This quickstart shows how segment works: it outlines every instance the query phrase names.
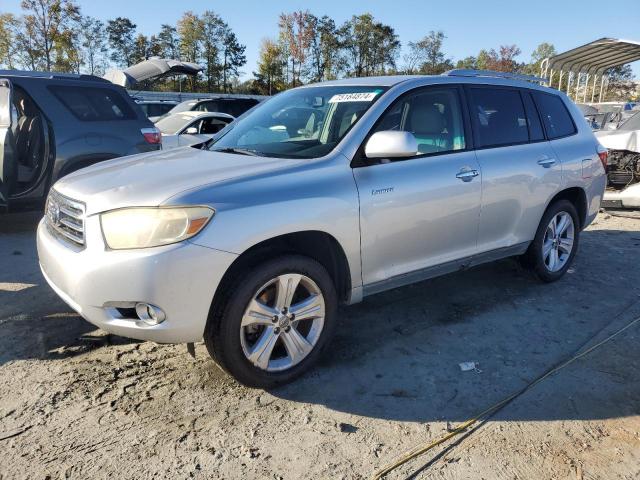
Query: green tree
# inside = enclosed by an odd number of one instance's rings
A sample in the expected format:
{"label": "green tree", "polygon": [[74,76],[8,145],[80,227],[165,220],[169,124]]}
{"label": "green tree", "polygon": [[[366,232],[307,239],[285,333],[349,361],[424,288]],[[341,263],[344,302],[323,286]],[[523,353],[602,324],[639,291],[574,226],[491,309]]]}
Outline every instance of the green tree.
{"label": "green tree", "polygon": [[223,30],[221,51],[222,59],[222,87],[225,92],[230,90],[230,80],[235,79],[239,76],[239,68],[246,64],[245,46],[240,44],[235,34],[225,22]]}
{"label": "green tree", "polygon": [[159,56],[166,58],[178,60],[181,58],[180,53],[180,40],[178,36],[176,28],[170,25],[163,24],[160,31],[157,36],[160,51]]}
{"label": "green tree", "polygon": [[110,59],[122,67],[128,67],[134,64],[134,55],[136,48],[135,32],[137,26],[127,18],[122,17],[118,17],[113,20],[108,20],[106,30],[111,51]]}
{"label": "green tree", "polygon": [[291,62],[291,86],[296,87],[296,80],[301,84],[302,68],[306,61],[314,34],[311,14],[307,11],[297,11],[290,13],[282,13],[279,18],[279,37],[281,45],[281,50],[287,59],[287,63]]}
{"label": "green tree", "polygon": [[309,21],[312,31],[312,35],[310,47],[310,80],[315,81],[327,80],[336,78],[342,66],[341,50],[342,46],[338,37],[338,30],[336,26],[335,21],[326,15],[319,18],[310,14]]}
{"label": "green tree", "polygon": [[16,68],[18,59],[18,45],[17,38],[20,22],[16,16],[10,13],[6,13],[4,14],[0,14],[0,65],[10,69]]}
{"label": "green tree", "polygon": [[[54,57],[56,53],[63,55],[67,54],[77,55],[66,51],[70,48],[75,48],[70,41],[71,30],[75,28],[80,18],[80,8],[70,0],[22,0],[21,6],[25,13],[23,20],[24,24],[24,35],[30,37],[28,43],[31,51],[30,55],[41,55],[43,67],[48,71],[52,69],[56,60]],[[35,67],[35,63],[32,58],[31,64]]]}
{"label": "green tree", "polygon": [[205,68],[204,72],[207,90],[212,91],[216,88],[220,88],[222,73],[222,69],[219,61],[219,57],[226,25],[218,14],[207,9],[199,19],[201,34],[200,42],[202,43],[202,54]]}
{"label": "green tree", "polygon": [[536,48],[532,53],[530,62],[523,67],[523,73],[534,75],[540,75],[541,65],[542,61],[546,58],[548,58],[556,55],[556,50],[553,44],[545,42],[539,44]]}
{"label": "green tree", "polygon": [[262,94],[271,95],[277,93],[285,88],[285,80],[283,71],[285,68],[285,63],[280,46],[276,41],[269,39],[263,39],[260,48],[258,64],[258,71],[253,73],[255,78],[254,83],[257,91]]}
{"label": "green tree", "polygon": [[371,14],[366,13],[358,16],[354,16],[339,29],[342,44],[346,53],[346,71],[348,76],[367,76],[385,74],[391,69],[395,69],[396,61],[401,45],[397,35],[392,27],[375,21]]}
{"label": "green tree", "polygon": [[442,31],[431,31],[424,38],[416,42],[409,42],[408,46],[410,50],[407,69],[408,73],[418,73],[430,75],[440,74],[447,70],[451,69],[453,65],[450,59],[447,59],[442,49],[443,42],[446,37]]}
{"label": "green tree", "polygon": [[[198,16],[192,12],[185,12],[177,24],[177,30],[180,40],[180,50],[182,59],[190,62],[197,63],[201,60],[203,39],[203,29],[202,22]],[[198,85],[198,81],[197,77],[190,77],[189,82],[191,91],[197,91]]]}
{"label": "green tree", "polygon": [[86,66],[89,73],[93,75],[103,75],[107,64],[106,55],[108,51],[107,44],[105,40],[106,32],[104,23],[101,21],[92,17],[84,17],[81,21],[80,37],[81,45],[83,49],[83,62]]}
{"label": "green tree", "polygon": [[134,46],[131,58],[131,64],[134,65],[143,61],[148,58],[149,42],[148,38],[143,34],[139,33],[135,38],[134,42]]}
{"label": "green tree", "polygon": [[456,68],[461,69],[478,69],[478,60],[476,57],[472,56],[468,56],[463,59],[459,60],[456,64]]}

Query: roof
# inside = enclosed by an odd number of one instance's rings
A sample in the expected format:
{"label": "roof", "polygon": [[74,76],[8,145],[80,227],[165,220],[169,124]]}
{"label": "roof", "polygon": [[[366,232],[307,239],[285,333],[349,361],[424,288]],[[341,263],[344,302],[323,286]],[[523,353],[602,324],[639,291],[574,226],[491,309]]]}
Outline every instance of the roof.
{"label": "roof", "polygon": [[579,72],[579,71],[592,73],[603,72],[607,69],[640,60],[640,42],[635,41],[611,38],[601,38],[592,42],[548,58],[548,68],[558,71],[559,70]]}
{"label": "roof", "polygon": [[65,79],[87,81],[92,81],[104,83],[108,80],[93,75],[83,74],[78,74],[54,72],[22,71],[24,70],[0,70],[0,77],[22,77],[48,79]]}

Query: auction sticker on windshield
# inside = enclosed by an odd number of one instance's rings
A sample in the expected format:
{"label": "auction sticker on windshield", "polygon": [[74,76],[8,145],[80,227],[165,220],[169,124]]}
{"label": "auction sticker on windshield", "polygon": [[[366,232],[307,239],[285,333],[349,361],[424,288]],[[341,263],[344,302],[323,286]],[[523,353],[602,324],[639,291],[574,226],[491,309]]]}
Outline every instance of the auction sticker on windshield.
{"label": "auction sticker on windshield", "polygon": [[381,92],[377,91],[372,92],[360,92],[337,94],[331,97],[328,103],[354,102],[370,102]]}

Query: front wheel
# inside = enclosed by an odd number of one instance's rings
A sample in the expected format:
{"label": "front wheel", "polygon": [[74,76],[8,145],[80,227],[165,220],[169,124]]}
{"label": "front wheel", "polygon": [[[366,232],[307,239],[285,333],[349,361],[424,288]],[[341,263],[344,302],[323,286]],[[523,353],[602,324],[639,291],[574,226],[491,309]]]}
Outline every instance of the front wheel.
{"label": "front wheel", "polygon": [[267,388],[293,380],[311,367],[318,359],[333,333],[336,320],[337,297],[332,280],[324,267],[313,259],[297,255],[287,255],[264,263],[240,275],[221,309],[221,316],[210,319],[205,334],[205,343],[209,352],[216,362],[242,384],[252,387]]}
{"label": "front wheel", "polygon": [[580,230],[577,211],[572,203],[566,200],[559,200],[548,207],[541,221],[534,239],[523,257],[524,263],[537,277],[546,282],[554,282],[563,276],[569,268],[575,256],[578,247]]}

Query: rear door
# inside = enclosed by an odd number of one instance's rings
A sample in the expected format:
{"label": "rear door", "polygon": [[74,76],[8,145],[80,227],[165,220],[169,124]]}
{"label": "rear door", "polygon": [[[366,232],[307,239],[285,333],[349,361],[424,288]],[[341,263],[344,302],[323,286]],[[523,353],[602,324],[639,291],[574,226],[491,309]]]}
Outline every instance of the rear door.
{"label": "rear door", "polygon": [[12,100],[13,100],[12,87],[11,82],[7,79],[0,78],[0,206],[4,207],[8,205],[9,194],[14,186],[17,166],[15,156],[15,147],[14,134],[12,129],[15,119]]}
{"label": "rear door", "polygon": [[482,202],[478,240],[478,253],[512,247],[516,249],[533,239],[539,223],[548,201],[561,186],[562,178],[561,164],[544,135],[540,119],[529,90],[509,87],[477,85],[467,87],[468,98],[477,156],[482,172],[483,183]]}

